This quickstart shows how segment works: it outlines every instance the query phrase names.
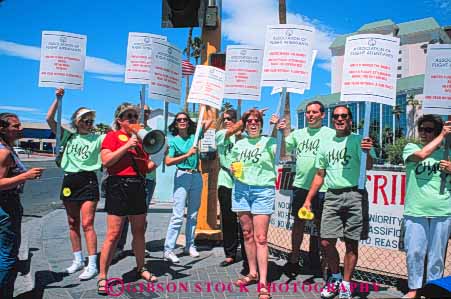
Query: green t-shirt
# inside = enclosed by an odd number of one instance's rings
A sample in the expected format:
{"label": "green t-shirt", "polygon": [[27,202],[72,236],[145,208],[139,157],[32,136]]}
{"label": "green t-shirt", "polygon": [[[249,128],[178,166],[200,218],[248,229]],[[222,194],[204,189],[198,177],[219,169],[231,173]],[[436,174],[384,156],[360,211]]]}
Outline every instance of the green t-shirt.
{"label": "green t-shirt", "polygon": [[[338,189],[357,186],[358,184],[360,172],[361,146],[362,136],[352,133],[345,137],[333,137],[330,141],[321,143],[315,163],[315,167],[319,169],[325,169],[326,173],[325,182],[330,189]],[[373,147],[370,152],[370,155],[374,158],[376,157],[374,149]]]}
{"label": "green t-shirt", "polygon": [[223,186],[229,188],[233,188],[233,179],[229,170],[231,162],[231,152],[233,147],[236,142],[236,136],[234,135],[230,136],[226,139],[226,134],[227,130],[225,129],[216,132],[215,139],[217,150],[219,156],[220,168],[218,175],[218,187]]}
{"label": "green t-shirt", "polygon": [[63,135],[62,140],[68,140],[66,143],[64,152],[61,163],[61,167],[65,172],[74,173],[84,171],[95,171],[100,169],[102,164],[101,165],[100,151],[102,142],[105,137],[105,134],[101,135],[93,134],[81,134],[69,132],[68,130],[63,129]]}
{"label": "green t-shirt", "polygon": [[276,139],[271,137],[261,136],[256,138],[245,138],[237,141],[234,147],[232,148],[231,161],[241,161],[243,164],[243,175],[238,180],[248,185],[257,186],[275,186],[276,175],[275,162]]}
{"label": "green t-shirt", "polygon": [[433,152],[431,156],[419,162],[409,161],[408,158],[414,153],[422,149],[424,146],[411,143],[408,143],[403,150],[403,160],[405,161],[407,182],[406,191],[404,211],[404,215],[420,217],[428,217],[451,216],[451,204],[450,206],[451,193],[450,174],[447,175],[447,182],[444,194],[440,195],[441,173],[439,169],[439,164],[443,157],[443,149],[440,148]]}
{"label": "green t-shirt", "polygon": [[[327,142],[335,136],[335,130],[324,126],[320,128],[305,128],[293,131],[285,140],[286,150],[290,152],[295,150],[296,158],[296,173],[293,186],[309,190],[314,177],[316,173],[315,162],[320,143]],[[320,190],[322,192],[327,191],[327,184],[323,184]]]}
{"label": "green t-shirt", "polygon": [[[177,157],[186,154],[193,146],[195,134],[190,134],[188,137],[184,138],[178,135],[169,140],[169,149],[168,153],[169,157]],[[176,166],[181,169],[187,169],[198,170],[198,163],[199,155],[200,154],[196,153],[178,164]],[[200,139],[202,136],[202,129],[199,136]]]}

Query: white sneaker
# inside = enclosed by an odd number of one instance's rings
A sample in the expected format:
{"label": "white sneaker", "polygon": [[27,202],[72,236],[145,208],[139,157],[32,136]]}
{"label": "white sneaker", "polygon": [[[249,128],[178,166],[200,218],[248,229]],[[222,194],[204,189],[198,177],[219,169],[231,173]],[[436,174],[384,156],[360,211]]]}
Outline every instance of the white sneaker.
{"label": "white sneaker", "polygon": [[179,258],[175,255],[175,253],[171,251],[168,251],[164,253],[164,259],[165,261],[169,261],[173,263],[178,263],[180,262]]}
{"label": "white sneaker", "polygon": [[84,268],[84,266],[83,262],[74,260],[71,266],[65,269],[68,274],[72,274]]}
{"label": "white sneaker", "polygon": [[339,294],[340,290],[341,280],[336,280],[331,277],[332,278],[329,278],[326,284],[325,284],[321,290],[321,298],[326,299],[332,298]]}
{"label": "white sneaker", "polygon": [[85,267],[83,272],[79,277],[79,279],[84,280],[88,280],[92,278],[98,274],[96,267],[88,266],[86,267]]}
{"label": "white sneaker", "polygon": [[339,295],[339,299],[352,299],[352,294],[350,289],[346,287],[342,284],[340,286]]}
{"label": "white sneaker", "polygon": [[189,250],[185,250],[185,254],[189,254],[191,257],[196,258],[200,256],[200,255],[196,248],[192,246],[190,246]]}

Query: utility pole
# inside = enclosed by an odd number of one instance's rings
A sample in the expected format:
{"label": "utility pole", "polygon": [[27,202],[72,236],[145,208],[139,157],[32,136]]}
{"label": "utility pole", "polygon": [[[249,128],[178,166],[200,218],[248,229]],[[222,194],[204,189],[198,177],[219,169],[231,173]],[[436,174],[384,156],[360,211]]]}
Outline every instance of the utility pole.
{"label": "utility pole", "polygon": [[[217,180],[219,169],[219,162],[217,157],[213,160],[201,160],[201,167],[203,182],[203,187],[201,200],[201,204],[198,215],[198,223],[196,232],[196,236],[198,239],[217,240],[221,240],[221,231],[218,225],[218,215]],[[202,32],[202,41],[205,46],[202,52],[201,61],[203,65],[208,65],[210,55],[220,51],[221,45],[221,0],[208,0],[208,6],[211,7],[217,6],[217,25],[215,28],[207,27],[205,23]],[[215,121],[217,117],[217,110],[213,113],[209,113],[209,117],[213,116]],[[214,120],[211,128],[215,128],[215,122]],[[204,119],[208,118],[205,114]]]}

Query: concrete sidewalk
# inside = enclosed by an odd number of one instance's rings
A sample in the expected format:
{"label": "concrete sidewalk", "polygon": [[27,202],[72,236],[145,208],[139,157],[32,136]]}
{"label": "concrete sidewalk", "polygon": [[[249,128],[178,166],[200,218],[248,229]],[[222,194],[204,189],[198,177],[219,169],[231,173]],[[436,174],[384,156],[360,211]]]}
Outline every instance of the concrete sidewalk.
{"label": "concrete sidewalk", "polygon": [[[167,228],[171,214],[171,204],[152,204],[147,217],[149,223],[146,235],[146,247],[152,254],[146,263],[159,278],[159,284],[147,284],[142,280],[137,280],[134,270],[135,260],[131,252],[123,259],[110,267],[110,279],[116,278],[117,284],[110,289],[110,298],[243,298],[248,297],[257,298],[256,285],[241,289],[234,286],[232,282],[241,276],[242,261],[225,268],[217,266],[224,257],[222,247],[199,246],[200,258],[193,259],[188,256],[181,256],[182,248],[178,248],[176,252],[181,258],[181,263],[173,265],[163,261],[163,246]],[[38,298],[106,298],[97,294],[96,279],[81,281],[77,278],[81,271],[71,275],[64,274],[64,269],[70,265],[73,257],[70,244],[65,211],[61,208],[42,217],[25,223],[23,229],[24,233],[20,256],[21,261],[20,268],[21,272],[15,284],[15,297],[23,299]],[[269,263],[269,280],[273,282],[275,290],[272,291],[273,298],[320,298],[318,290],[324,280],[308,274],[297,275],[296,277],[287,276],[283,266],[286,261],[270,258]],[[376,292],[370,285],[370,291],[356,294],[355,298],[400,298],[403,294],[396,289],[380,286]],[[100,203],[96,216],[95,225],[98,237],[98,247],[100,251],[106,230],[106,214],[101,208],[104,203]],[[125,249],[130,249],[131,233]],[[184,239],[181,235],[178,243]],[[84,247],[84,256],[88,255]]]}

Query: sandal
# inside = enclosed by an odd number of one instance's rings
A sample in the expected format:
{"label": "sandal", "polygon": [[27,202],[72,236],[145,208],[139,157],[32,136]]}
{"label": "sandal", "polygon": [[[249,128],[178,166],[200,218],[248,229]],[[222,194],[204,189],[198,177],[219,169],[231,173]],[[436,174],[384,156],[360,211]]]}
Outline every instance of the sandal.
{"label": "sandal", "polygon": [[[150,272],[151,271],[144,266],[141,269],[137,270],[137,275],[138,279],[143,279],[148,282],[157,282],[158,280],[158,279],[154,274]],[[143,274],[147,272],[148,274],[149,272],[149,276],[144,276]],[[146,278],[147,277],[149,278]]]}
{"label": "sandal", "polygon": [[[97,293],[100,295],[104,296],[108,295],[107,288],[107,279],[105,278],[100,278],[102,279],[98,279],[97,284]],[[102,284],[100,283],[104,281],[105,281],[105,284]]]}
{"label": "sandal", "polygon": [[259,288],[258,299],[270,299],[273,297],[270,294],[266,285],[261,285]]}
{"label": "sandal", "polygon": [[258,281],[258,274],[254,275],[251,275],[249,272],[249,274],[240,278],[236,281],[235,281],[234,285],[239,287],[242,286],[246,286],[257,283]]}

